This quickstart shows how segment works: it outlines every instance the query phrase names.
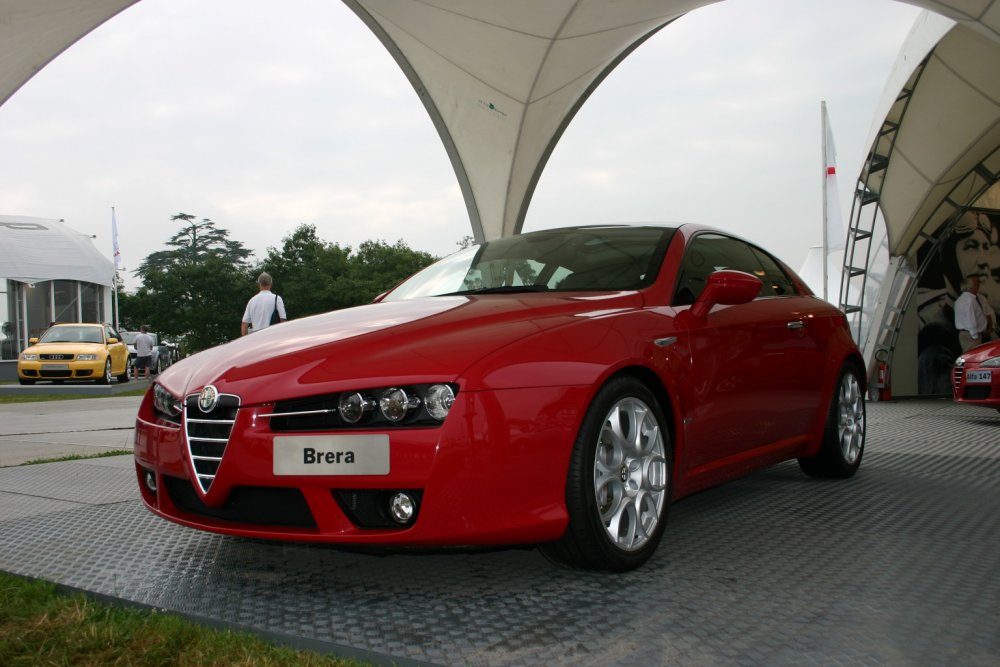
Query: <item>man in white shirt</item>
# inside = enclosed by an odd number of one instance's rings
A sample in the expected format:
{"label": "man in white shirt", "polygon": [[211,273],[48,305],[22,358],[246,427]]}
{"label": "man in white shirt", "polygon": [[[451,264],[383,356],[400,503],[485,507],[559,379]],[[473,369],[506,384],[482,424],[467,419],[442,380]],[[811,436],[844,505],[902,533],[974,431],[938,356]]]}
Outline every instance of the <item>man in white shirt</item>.
{"label": "man in white shirt", "polygon": [[963,352],[981,344],[990,338],[989,323],[978,298],[980,279],[978,275],[969,275],[963,283],[964,290],[954,304],[955,318],[955,326],[959,334],[959,341]]}
{"label": "man in white shirt", "polygon": [[286,321],[287,317],[283,301],[280,296],[271,293],[272,279],[268,273],[264,272],[259,275],[257,282],[260,291],[248,301],[241,323],[241,335],[259,331],[268,327],[272,321],[272,316],[276,311],[280,322]]}
{"label": "man in white shirt", "polygon": [[148,334],[148,329],[146,325],[141,325],[140,330],[134,341],[134,345],[136,352],[136,357],[134,361],[134,369],[135,379],[139,379],[140,371],[143,371],[144,379],[148,379],[153,362],[154,349],[156,342],[152,335]]}

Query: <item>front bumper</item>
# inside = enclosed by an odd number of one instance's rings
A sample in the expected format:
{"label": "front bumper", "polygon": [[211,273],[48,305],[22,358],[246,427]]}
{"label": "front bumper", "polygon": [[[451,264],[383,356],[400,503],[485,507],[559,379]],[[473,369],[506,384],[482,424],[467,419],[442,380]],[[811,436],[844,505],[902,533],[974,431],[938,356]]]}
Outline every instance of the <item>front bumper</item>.
{"label": "front bumper", "polygon": [[19,377],[26,379],[40,380],[61,379],[94,379],[102,376],[106,360],[93,361],[48,362],[42,361],[19,361],[17,368]]}
{"label": "front bumper", "polygon": [[[306,475],[282,476],[274,474],[274,437],[290,434],[271,431],[270,420],[260,416],[271,411],[271,404],[240,407],[221,462],[206,492],[196,480],[184,427],[158,419],[152,409],[152,391],[148,392],[140,408],[135,431],[136,474],[143,500],[155,514],[187,526],[219,533],[256,538],[348,544],[440,547],[540,543],[558,538],[566,527],[565,484],[571,450],[587,398],[587,388],[567,387],[461,393],[441,427],[385,429],[389,437],[389,473],[382,475]],[[379,520],[378,506],[396,491],[406,491],[419,501],[414,523],[400,528]],[[296,433],[296,437],[330,436],[326,433]]]}

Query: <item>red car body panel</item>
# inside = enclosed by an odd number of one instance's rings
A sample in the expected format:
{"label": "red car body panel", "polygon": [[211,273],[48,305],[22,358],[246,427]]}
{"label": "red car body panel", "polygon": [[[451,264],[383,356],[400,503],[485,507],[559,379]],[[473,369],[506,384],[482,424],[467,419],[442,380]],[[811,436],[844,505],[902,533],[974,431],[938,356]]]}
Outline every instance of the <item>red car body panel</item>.
{"label": "red car body panel", "polygon": [[[135,459],[142,499],[155,514],[184,525],[231,535],[360,545],[461,546],[539,543],[557,539],[567,526],[566,485],[570,457],[587,408],[600,386],[619,373],[631,373],[646,382],[658,397],[670,423],[674,458],[674,499],[785,459],[813,455],[819,448],[838,373],[848,359],[861,360],[840,311],[817,298],[785,267],[800,294],[714,308],[707,319],[691,316],[689,306],[669,306],[685,246],[701,228],[685,226],[672,237],[655,282],[642,290],[445,296],[378,303],[283,323],[173,364],[156,381],[175,397],[191,396],[210,383],[221,393],[240,396],[240,407],[224,457],[207,493],[198,486],[182,427],[155,414],[152,388],[143,401],[136,422]],[[420,383],[452,383],[459,387],[452,409],[440,427],[388,427],[390,466],[387,475],[279,476],[272,471],[274,433],[268,417],[279,401],[366,388]],[[405,528],[360,528],[333,495],[337,489],[419,489],[423,496],[416,522]],[[311,527],[235,521],[212,511],[230,506],[237,488],[297,488],[316,523]],[[179,507],[164,482],[191,484],[204,511]],[[143,481],[147,473],[156,476],[156,493]]]}
{"label": "red car body panel", "polygon": [[[971,349],[960,356],[954,369],[952,381],[954,401],[1000,409],[1000,357],[1000,341],[993,341]],[[989,366],[983,366],[989,361]]]}

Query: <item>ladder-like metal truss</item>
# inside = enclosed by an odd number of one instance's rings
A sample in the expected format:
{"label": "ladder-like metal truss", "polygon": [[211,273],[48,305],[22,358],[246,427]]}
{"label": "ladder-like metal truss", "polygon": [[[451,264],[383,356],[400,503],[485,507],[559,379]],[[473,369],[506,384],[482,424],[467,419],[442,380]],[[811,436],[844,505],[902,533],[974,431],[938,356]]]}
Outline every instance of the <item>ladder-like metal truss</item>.
{"label": "ladder-like metal truss", "polygon": [[839,297],[839,306],[847,316],[856,342],[864,348],[871,324],[866,319],[866,295],[882,285],[870,285],[869,281],[882,278],[871,276],[870,268],[876,248],[876,231],[881,218],[880,200],[885,177],[900,126],[919,79],[930,56],[917,67],[897,97],[877,135],[855,189],[847,233]]}

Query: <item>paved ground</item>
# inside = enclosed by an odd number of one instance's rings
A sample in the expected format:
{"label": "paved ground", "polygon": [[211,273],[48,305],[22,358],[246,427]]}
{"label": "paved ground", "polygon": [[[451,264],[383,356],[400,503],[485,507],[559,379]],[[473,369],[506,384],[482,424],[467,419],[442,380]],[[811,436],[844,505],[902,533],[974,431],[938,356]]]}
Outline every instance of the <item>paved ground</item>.
{"label": "paved ground", "polygon": [[[31,460],[58,458],[73,455],[90,455],[115,450],[132,450],[135,419],[141,396],[110,396],[105,398],[90,398],[43,402],[0,404],[0,467],[18,465]],[[11,387],[0,385],[0,395],[33,390],[38,387]],[[145,385],[131,381],[126,386],[133,390]],[[50,386],[47,393],[53,393],[54,389]]]}
{"label": "paved ground", "polygon": [[[868,450],[860,473],[848,482],[806,479],[793,464],[784,464],[681,501],[673,507],[666,539],[646,567],[622,576],[556,569],[532,549],[480,553],[375,556],[307,545],[266,543],[201,533],[157,519],[141,506],[129,456],[0,469],[0,570],[40,578],[121,601],[170,610],[207,622],[246,629],[302,647],[365,658],[381,664],[492,665],[999,665],[1000,651],[1000,413],[938,400],[870,404]],[[34,414],[38,424],[70,419],[70,406],[49,405],[54,415]],[[0,432],[9,432],[11,406],[0,406]],[[21,435],[0,439],[0,452]]]}

